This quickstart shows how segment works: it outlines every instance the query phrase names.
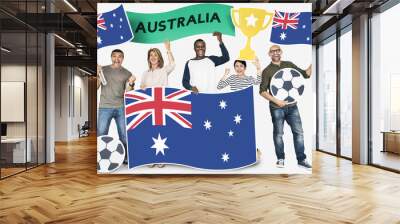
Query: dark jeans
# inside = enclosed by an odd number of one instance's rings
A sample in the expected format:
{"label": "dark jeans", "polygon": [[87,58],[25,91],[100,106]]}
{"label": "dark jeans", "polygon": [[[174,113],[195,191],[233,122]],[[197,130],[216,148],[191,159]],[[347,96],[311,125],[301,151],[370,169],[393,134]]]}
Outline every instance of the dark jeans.
{"label": "dark jeans", "polygon": [[270,106],[270,110],[273,124],[273,137],[276,155],[278,159],[285,159],[284,144],[282,137],[283,137],[284,123],[286,121],[292,129],[293,139],[296,155],[298,162],[302,161],[307,158],[304,152],[304,141],[302,125],[300,116],[297,105],[290,105],[282,108],[277,108]]}
{"label": "dark jeans", "polygon": [[104,135],[108,135],[109,129],[110,124],[112,119],[114,118],[116,123],[119,138],[123,144],[126,150],[126,135],[125,116],[124,107],[120,107],[122,108],[99,108],[97,127],[97,135],[99,136]]}

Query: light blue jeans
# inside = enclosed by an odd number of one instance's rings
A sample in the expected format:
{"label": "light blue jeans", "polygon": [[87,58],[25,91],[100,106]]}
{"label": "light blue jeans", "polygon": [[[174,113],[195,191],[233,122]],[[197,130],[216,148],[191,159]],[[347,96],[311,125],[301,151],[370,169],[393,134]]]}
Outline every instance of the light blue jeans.
{"label": "light blue jeans", "polygon": [[97,127],[97,135],[99,136],[104,135],[108,135],[109,129],[110,124],[113,117],[116,123],[119,138],[124,145],[124,146],[126,150],[126,135],[125,116],[124,107],[120,107],[122,108],[99,108]]}
{"label": "light blue jeans", "polygon": [[270,106],[270,110],[273,124],[273,137],[276,155],[278,159],[285,159],[284,144],[282,137],[283,137],[284,122],[286,121],[291,128],[295,150],[296,155],[298,162],[300,162],[307,158],[304,152],[304,139],[301,119],[300,116],[297,105],[290,105],[282,108],[277,108]]}

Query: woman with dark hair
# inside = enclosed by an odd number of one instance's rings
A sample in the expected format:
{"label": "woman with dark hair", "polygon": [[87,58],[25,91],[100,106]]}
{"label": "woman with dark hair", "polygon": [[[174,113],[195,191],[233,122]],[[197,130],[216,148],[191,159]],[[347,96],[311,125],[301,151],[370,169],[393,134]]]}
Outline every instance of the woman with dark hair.
{"label": "woman with dark hair", "polygon": [[142,76],[142,79],[140,87],[143,89],[151,87],[159,87],[168,85],[168,75],[173,71],[175,67],[175,63],[174,58],[172,54],[169,41],[164,42],[167,53],[169,62],[168,65],[164,66],[164,61],[161,53],[158,48],[152,48],[148,50],[147,60],[149,69],[144,72]]}
{"label": "woman with dark hair", "polygon": [[225,69],[225,73],[223,77],[221,79],[218,84],[217,89],[222,89],[228,86],[230,86],[231,91],[235,91],[243,89],[248,87],[252,85],[257,85],[261,83],[261,71],[259,61],[260,60],[256,57],[254,61],[252,63],[256,66],[257,72],[257,79],[252,76],[247,76],[245,73],[247,65],[246,66],[246,61],[240,60],[235,60],[234,63],[234,67],[236,74],[233,74],[229,76],[230,69]]}

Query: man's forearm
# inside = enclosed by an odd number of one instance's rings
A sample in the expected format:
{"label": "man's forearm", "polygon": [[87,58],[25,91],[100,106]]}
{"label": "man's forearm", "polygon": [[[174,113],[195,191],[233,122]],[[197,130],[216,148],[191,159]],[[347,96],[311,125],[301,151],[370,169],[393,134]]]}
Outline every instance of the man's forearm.
{"label": "man's forearm", "polygon": [[275,100],[277,98],[275,98],[269,93],[266,91],[264,91],[260,93],[260,95],[269,101],[276,103]]}

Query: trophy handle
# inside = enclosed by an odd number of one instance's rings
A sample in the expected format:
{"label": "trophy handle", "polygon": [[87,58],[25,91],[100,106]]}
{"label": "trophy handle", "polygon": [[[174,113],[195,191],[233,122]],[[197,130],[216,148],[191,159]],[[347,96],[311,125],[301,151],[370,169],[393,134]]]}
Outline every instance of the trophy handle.
{"label": "trophy handle", "polygon": [[231,15],[232,21],[236,27],[240,27],[239,26],[236,20],[235,13],[238,12],[238,9],[232,9],[231,11]]}
{"label": "trophy handle", "polygon": [[266,10],[266,16],[269,16],[270,17],[268,21],[260,30],[264,30],[265,29],[272,23],[274,15],[274,13],[268,12]]}

